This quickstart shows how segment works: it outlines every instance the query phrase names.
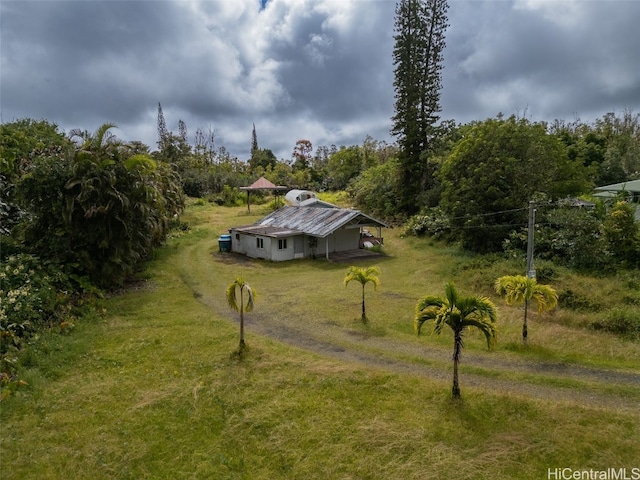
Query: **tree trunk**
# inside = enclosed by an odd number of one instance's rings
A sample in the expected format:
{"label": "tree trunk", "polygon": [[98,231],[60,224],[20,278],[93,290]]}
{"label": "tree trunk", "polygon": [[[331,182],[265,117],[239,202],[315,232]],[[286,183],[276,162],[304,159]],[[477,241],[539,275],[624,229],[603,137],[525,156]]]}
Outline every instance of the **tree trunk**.
{"label": "tree trunk", "polygon": [[365,287],[363,284],[362,291],[362,322],[366,324],[367,320],[365,308]]}
{"label": "tree trunk", "polygon": [[527,343],[528,331],[527,327],[527,323],[528,303],[529,303],[528,299],[525,299],[524,308],[524,317],[522,333],[523,340],[523,344],[526,345]]}
{"label": "tree trunk", "polygon": [[454,336],[453,373],[453,378],[452,397],[455,399],[459,399],[461,395],[458,378],[458,367],[460,356],[461,345],[462,343],[461,332],[455,331]]}
{"label": "tree trunk", "polygon": [[239,346],[241,350],[245,347],[244,330],[244,322],[243,313],[244,309],[243,296],[243,290],[241,287],[240,292],[240,339]]}

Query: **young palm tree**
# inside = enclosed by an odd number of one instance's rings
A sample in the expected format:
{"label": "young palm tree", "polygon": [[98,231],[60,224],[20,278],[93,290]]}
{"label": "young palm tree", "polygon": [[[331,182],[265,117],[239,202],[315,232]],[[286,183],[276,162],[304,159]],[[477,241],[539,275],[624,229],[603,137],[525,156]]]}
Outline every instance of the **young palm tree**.
{"label": "young palm tree", "polygon": [[522,333],[523,343],[526,344],[528,336],[527,319],[528,307],[531,300],[535,301],[537,305],[538,314],[552,309],[558,304],[558,296],[553,288],[547,285],[538,284],[535,278],[530,278],[520,275],[514,276],[504,276],[497,279],[495,283],[495,289],[498,294],[505,296],[506,303],[509,305],[516,304],[524,304],[524,317]]}
{"label": "young palm tree", "polygon": [[[227,286],[226,293],[227,302],[230,308],[237,312],[240,311],[240,334],[239,351],[241,352],[245,348],[244,329],[244,317],[243,313],[253,310],[256,295],[251,286],[240,277],[234,279],[236,280]],[[237,302],[236,292],[238,288],[240,292],[240,303]],[[245,292],[247,297],[247,301],[245,306],[244,299]]]}
{"label": "young palm tree", "polygon": [[414,321],[415,332],[419,335],[423,324],[430,319],[434,321],[433,330],[436,334],[440,334],[445,324],[453,330],[454,336],[453,371],[453,383],[452,394],[453,398],[460,398],[460,391],[458,377],[458,366],[460,359],[461,351],[464,346],[463,339],[464,330],[468,327],[476,327],[486,336],[488,349],[492,348],[496,340],[497,332],[495,324],[497,320],[496,306],[487,298],[478,296],[460,297],[452,282],[445,284],[445,297],[431,296],[425,296],[418,301]]}
{"label": "young palm tree", "polygon": [[346,287],[350,282],[354,280],[358,282],[362,285],[362,322],[366,324],[367,320],[365,306],[365,287],[368,282],[374,283],[374,291],[380,283],[379,276],[381,272],[377,266],[373,266],[365,268],[354,266],[350,266],[343,282]]}

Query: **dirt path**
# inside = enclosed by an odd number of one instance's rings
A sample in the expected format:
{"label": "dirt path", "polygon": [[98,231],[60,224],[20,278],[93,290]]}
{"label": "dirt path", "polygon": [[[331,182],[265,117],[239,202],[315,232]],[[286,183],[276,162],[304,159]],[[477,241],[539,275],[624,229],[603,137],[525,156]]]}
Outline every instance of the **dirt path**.
{"label": "dirt path", "polygon": [[[550,401],[569,402],[575,405],[640,412],[640,364],[635,371],[584,367],[565,363],[536,361],[516,353],[463,351],[460,372],[460,380],[464,396],[465,388],[474,387],[482,390]],[[426,377],[443,382],[443,388],[450,388],[452,370],[451,349],[425,342],[408,342],[380,335],[371,334],[339,325],[326,318],[314,318],[313,322],[305,321],[293,312],[283,311],[289,303],[283,301],[277,306],[262,303],[260,309],[245,317],[248,335],[258,334],[319,355],[345,362],[402,374]],[[181,272],[181,280],[193,291],[194,297],[218,314],[232,322],[238,322],[237,315],[231,312],[221,296],[204,293],[222,291],[227,287],[211,276],[215,266],[201,260],[210,255],[204,242],[183,247],[175,258]],[[216,258],[214,262],[250,268],[252,264],[244,257],[229,258]]]}
{"label": "dirt path", "polygon": [[[591,368],[561,363],[539,362],[509,354],[463,352],[460,375],[463,392],[465,387],[474,387],[488,391],[498,391],[514,395],[601,408],[640,412],[640,373],[605,369]],[[447,383],[451,381],[451,352],[443,348],[417,344],[409,344],[384,337],[365,336],[354,331],[334,326],[319,332],[315,329],[300,327],[301,323],[293,320],[282,314],[252,312],[245,320],[248,332],[265,336],[286,344],[323,356],[346,362],[402,374],[423,376]],[[237,315],[232,314],[226,305],[220,304],[220,299],[199,295],[199,300],[220,315],[237,322]],[[636,392],[619,393],[618,387],[632,387]]]}

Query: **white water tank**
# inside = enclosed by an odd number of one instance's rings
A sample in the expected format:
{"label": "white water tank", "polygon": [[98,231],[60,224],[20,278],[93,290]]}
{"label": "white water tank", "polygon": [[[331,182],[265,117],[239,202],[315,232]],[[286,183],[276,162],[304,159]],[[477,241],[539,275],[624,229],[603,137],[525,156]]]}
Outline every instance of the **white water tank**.
{"label": "white water tank", "polygon": [[303,202],[309,199],[318,199],[315,193],[311,191],[305,190],[294,190],[289,191],[285,196],[285,200],[294,206],[300,206],[302,202]]}

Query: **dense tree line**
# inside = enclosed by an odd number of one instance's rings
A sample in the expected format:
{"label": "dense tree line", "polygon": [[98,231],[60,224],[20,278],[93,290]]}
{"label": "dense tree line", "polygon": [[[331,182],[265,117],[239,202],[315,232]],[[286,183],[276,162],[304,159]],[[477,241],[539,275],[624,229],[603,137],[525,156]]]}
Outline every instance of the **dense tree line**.
{"label": "dense tree line", "polygon": [[[621,118],[609,113],[592,124],[576,122],[570,125],[559,122],[548,124],[515,117],[490,119],[458,126],[447,154],[440,157],[436,176],[439,180],[438,203],[422,208],[421,212],[409,220],[405,228],[408,233],[431,235],[460,243],[467,249],[479,252],[525,251],[528,201],[536,201],[538,212],[536,227],[536,251],[539,256],[550,258],[575,268],[595,270],[624,266],[637,267],[640,261],[637,227],[632,218],[638,198],[623,192],[618,199],[604,200],[591,198],[594,187],[640,178],[640,158],[635,153],[640,146],[640,115],[625,112]],[[589,208],[576,201],[581,197],[595,201],[594,208]]]}

